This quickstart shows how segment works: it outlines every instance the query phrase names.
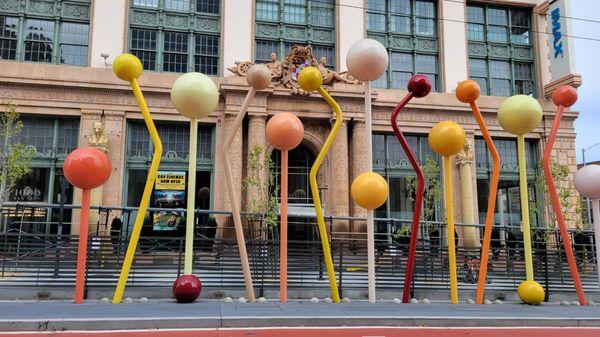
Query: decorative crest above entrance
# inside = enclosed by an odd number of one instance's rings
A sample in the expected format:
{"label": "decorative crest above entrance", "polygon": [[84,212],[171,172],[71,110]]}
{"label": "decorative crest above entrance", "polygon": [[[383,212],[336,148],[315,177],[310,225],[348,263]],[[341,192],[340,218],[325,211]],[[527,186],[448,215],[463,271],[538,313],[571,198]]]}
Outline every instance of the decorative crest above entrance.
{"label": "decorative crest above entrance", "polygon": [[[359,82],[353,78],[345,71],[339,73],[327,68],[327,58],[322,56],[318,62],[313,54],[311,46],[294,45],[291,49],[290,53],[284,57],[282,61],[278,61],[276,52],[271,52],[271,61],[265,64],[271,70],[271,82],[274,87],[283,87],[289,89],[295,95],[309,95],[305,91],[300,88],[297,82],[297,77],[299,73],[304,67],[309,66],[315,67],[321,72],[323,79],[323,85],[332,85],[337,82],[355,84]],[[227,69],[238,76],[245,77],[248,70],[254,63],[249,61],[238,63],[233,67]]]}

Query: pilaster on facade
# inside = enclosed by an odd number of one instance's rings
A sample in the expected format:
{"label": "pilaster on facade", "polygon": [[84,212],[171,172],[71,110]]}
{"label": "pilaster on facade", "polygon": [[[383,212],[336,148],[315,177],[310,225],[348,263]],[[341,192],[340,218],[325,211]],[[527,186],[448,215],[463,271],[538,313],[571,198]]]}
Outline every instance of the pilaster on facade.
{"label": "pilaster on facade", "polygon": [[[338,133],[332,144],[329,154],[329,196],[328,201],[329,214],[336,216],[347,216],[349,213],[349,170],[348,159],[349,155],[348,148],[348,119],[342,119],[342,123]],[[333,224],[333,232],[344,233],[349,233],[349,222],[346,220],[336,220]]]}
{"label": "pilaster on facade", "polygon": [[[350,156],[349,158],[351,174],[350,179],[350,184],[359,175],[365,172],[367,167],[365,151],[365,129],[366,127],[364,118],[353,118],[351,124],[352,130],[350,142]],[[367,214],[367,210],[359,206],[351,200],[350,203],[351,216],[362,218],[366,218]],[[366,221],[353,220],[350,225],[350,231],[354,233],[366,233]]]}
{"label": "pilaster on facade", "polygon": [[445,20],[439,20],[441,36],[442,35],[440,48],[441,52],[440,58],[442,67],[443,83],[442,91],[451,93],[455,90],[458,83],[464,80],[468,79],[468,46],[466,32],[466,2],[454,1],[440,1],[441,12],[440,16]]}
{"label": "pilaster on facade", "polygon": [[[130,1],[126,0],[101,0],[99,1],[92,1],[92,13],[90,39],[90,52],[89,57],[91,67],[98,68],[110,68],[112,61],[126,50],[127,24],[128,5]],[[101,55],[107,55],[106,59]]]}
{"label": "pilaster on facade", "polygon": [[223,47],[221,51],[222,61],[221,70],[222,68],[222,76],[231,76],[233,74],[225,70],[237,62],[253,60],[253,51],[254,21],[254,1],[222,0],[222,43]]}

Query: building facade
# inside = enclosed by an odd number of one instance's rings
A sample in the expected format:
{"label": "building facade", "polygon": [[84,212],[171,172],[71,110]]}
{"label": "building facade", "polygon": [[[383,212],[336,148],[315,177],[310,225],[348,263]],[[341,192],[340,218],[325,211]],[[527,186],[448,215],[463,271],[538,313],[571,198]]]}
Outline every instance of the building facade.
{"label": "building facade", "polygon": [[[388,179],[391,199],[375,213],[382,218],[410,219],[412,215],[411,185],[412,170],[388,123],[393,107],[404,97],[407,80],[416,73],[428,74],[434,85],[431,95],[413,100],[401,114],[399,124],[423,164],[439,165],[439,158],[428,148],[427,135],[434,123],[453,119],[464,127],[471,147],[457,157],[454,178],[457,222],[482,224],[487,206],[491,160],[470,108],[455,98],[454,91],[460,81],[470,78],[481,84],[482,95],[478,102],[498,147],[503,163],[496,209],[496,224],[519,226],[520,216],[516,138],[501,129],[495,115],[505,97],[516,94],[533,95],[544,109],[543,123],[527,136],[528,175],[532,205],[542,203],[542,191],[535,185],[541,173],[538,164],[556,109],[548,97],[559,84],[580,85],[581,78],[573,72],[556,80],[551,74],[552,36],[546,33],[551,22],[548,0],[474,1],[387,0],[0,0],[0,99],[4,105],[17,104],[25,126],[19,140],[35,150],[32,175],[21,182],[10,198],[19,202],[58,203],[61,193],[59,178],[66,153],[104,136],[114,170],[108,182],[95,195],[95,202],[107,206],[136,206],[140,199],[152,151],[151,142],[127,83],[115,78],[110,63],[121,53],[129,52],[141,58],[145,70],[139,81],[165,146],[160,172],[187,172],[189,122],[170,105],[170,87],[180,74],[194,70],[212,76],[222,95],[215,113],[200,122],[198,139],[197,208],[229,210],[220,158],[221,146],[248,90],[245,79],[235,71],[245,62],[276,64],[293,53],[293,45],[308,46],[312,57],[341,78],[327,87],[344,112],[342,127],[319,174],[326,215],[362,217],[367,213],[351,201],[349,190],[352,179],[365,170],[364,86],[347,79],[345,57],[352,43],[366,37],[379,40],[389,51],[389,68],[374,84],[373,105],[373,168]],[[230,149],[238,201],[245,205],[257,192],[242,187],[247,171],[249,153],[258,146],[271,151],[263,132],[270,116],[283,111],[297,114],[305,125],[305,136],[301,145],[290,153],[290,199],[301,217],[303,205],[312,205],[307,174],[333,123],[333,111],[318,95],[301,95],[285,85],[275,85],[256,94],[243,127]],[[555,161],[575,172],[575,112],[567,110],[553,155]],[[364,223],[341,220],[332,222],[335,235],[365,232]],[[67,186],[64,196],[67,202],[79,203],[80,193]],[[304,227],[290,230],[294,239],[310,238],[312,234]],[[443,208],[437,206],[430,220],[443,221]],[[74,213],[70,232],[78,232],[77,217]],[[459,232],[460,242],[478,238]],[[543,212],[533,221],[544,226]],[[220,216],[218,225],[227,225],[229,218]],[[273,156],[276,166],[279,154]]]}

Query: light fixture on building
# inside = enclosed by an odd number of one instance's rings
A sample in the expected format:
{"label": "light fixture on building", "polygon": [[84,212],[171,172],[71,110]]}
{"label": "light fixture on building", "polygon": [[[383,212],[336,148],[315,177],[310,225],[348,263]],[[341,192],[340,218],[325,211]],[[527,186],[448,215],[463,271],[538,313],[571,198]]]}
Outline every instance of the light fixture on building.
{"label": "light fixture on building", "polygon": [[101,53],[101,56],[104,60],[105,66],[110,67],[112,66],[112,63],[108,62],[107,60],[110,55],[107,53]]}

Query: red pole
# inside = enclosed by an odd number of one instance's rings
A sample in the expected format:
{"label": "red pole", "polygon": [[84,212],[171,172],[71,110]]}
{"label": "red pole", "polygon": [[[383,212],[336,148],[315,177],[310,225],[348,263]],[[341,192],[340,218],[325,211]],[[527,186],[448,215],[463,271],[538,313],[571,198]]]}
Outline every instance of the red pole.
{"label": "red pole", "polygon": [[88,228],[91,191],[90,189],[83,189],[82,191],[81,212],[79,234],[78,251],[76,275],[75,294],[75,304],[82,304],[84,299],[85,278],[87,251]]}
{"label": "red pole", "polygon": [[288,214],[287,216],[288,198],[288,150],[282,150],[281,153],[281,208],[280,235],[280,299],[281,303],[287,303],[287,241],[288,235],[287,226]]}
{"label": "red pole", "polygon": [[580,304],[584,306],[587,304],[583,290],[572,248],[563,215],[554,180],[551,172],[550,161],[551,152],[555,141],[564,109],[564,105],[559,105],[556,113],[551,131],[544,152],[542,160],[542,165],[549,191],[552,200],[552,204],[560,230],[561,236],[575,287]]}
{"label": "red pole", "polygon": [[411,235],[409,247],[409,253],[406,270],[405,277],[402,300],[403,303],[408,303],[410,299],[410,293],[413,274],[417,240],[422,205],[424,190],[424,178],[423,173],[414,154],[404,136],[397,126],[397,119],[400,112],[404,107],[412,98],[414,96],[412,92],[409,92],[406,96],[394,109],[391,118],[391,124],[395,134],[406,154],[412,166],[416,173],[418,182],[415,201],[411,231]]}

